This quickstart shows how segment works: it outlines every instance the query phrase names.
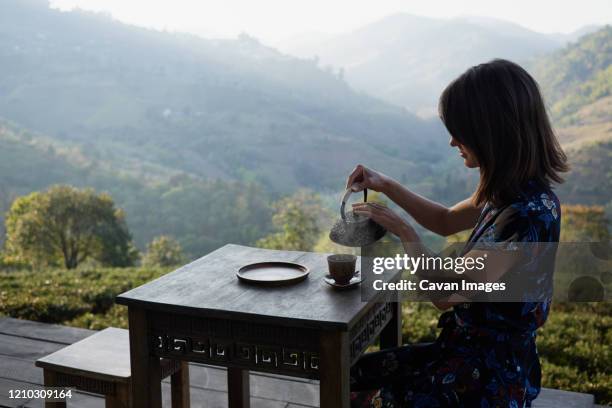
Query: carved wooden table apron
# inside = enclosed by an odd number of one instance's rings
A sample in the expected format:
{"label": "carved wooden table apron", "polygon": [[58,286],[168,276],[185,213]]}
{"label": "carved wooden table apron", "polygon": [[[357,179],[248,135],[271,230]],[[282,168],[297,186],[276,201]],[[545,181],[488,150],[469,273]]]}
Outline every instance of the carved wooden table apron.
{"label": "carved wooden table apron", "polygon": [[[130,339],[133,401],[135,408],[161,408],[160,357],[228,367],[228,395],[230,408],[249,407],[249,370],[274,373],[320,380],[320,399],[322,408],[341,408],[349,406],[349,371],[351,366],[379,334],[382,348],[398,346],[401,340],[401,320],[399,304],[390,302],[381,296],[373,302],[362,302],[359,290],[335,291],[321,280],[327,272],[326,256],[322,254],[287,251],[271,251],[235,245],[227,245],[163,277],[120,295],[117,302],[128,306]],[[310,268],[310,276],[304,282],[282,287],[260,287],[239,282],[234,274],[238,268],[253,261],[295,261]]]}

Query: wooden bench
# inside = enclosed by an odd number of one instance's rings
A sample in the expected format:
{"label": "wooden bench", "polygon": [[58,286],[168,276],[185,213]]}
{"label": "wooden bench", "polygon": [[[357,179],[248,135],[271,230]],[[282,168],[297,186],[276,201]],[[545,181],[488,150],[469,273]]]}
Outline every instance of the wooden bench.
{"label": "wooden bench", "polygon": [[[91,393],[105,395],[106,408],[131,408],[131,374],[128,330],[113,328],[107,328],[56,352],[37,360],[36,365],[44,369],[44,386],[49,387],[71,387]],[[189,376],[187,363],[175,360],[161,359],[161,380],[171,375],[171,399],[173,408],[188,408],[190,404],[189,391]],[[46,401],[45,408],[66,408],[66,402]]]}

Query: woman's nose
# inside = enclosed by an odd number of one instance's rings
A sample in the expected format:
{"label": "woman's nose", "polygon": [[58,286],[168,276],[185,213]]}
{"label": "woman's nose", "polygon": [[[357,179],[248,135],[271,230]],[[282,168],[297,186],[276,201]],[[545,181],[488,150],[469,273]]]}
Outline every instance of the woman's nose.
{"label": "woman's nose", "polygon": [[457,144],[454,138],[452,136],[449,141],[449,145],[455,147],[457,146]]}

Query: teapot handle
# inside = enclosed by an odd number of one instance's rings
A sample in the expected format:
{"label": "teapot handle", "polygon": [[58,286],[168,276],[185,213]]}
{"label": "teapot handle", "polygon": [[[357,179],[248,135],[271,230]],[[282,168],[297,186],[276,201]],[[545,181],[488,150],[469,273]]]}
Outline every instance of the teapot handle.
{"label": "teapot handle", "polygon": [[[345,209],[346,202],[347,202],[349,197],[353,191],[350,187],[345,191],[345,192],[342,198],[342,200],[340,210],[341,218],[344,222],[346,220]],[[367,189],[363,189],[364,198],[364,202],[367,202]]]}

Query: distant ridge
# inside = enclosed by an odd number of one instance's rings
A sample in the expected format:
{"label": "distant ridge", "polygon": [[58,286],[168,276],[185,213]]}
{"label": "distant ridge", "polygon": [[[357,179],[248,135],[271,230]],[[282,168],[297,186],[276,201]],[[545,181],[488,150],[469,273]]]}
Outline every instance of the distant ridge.
{"label": "distant ridge", "polygon": [[283,50],[301,57],[318,56],[322,63],[344,68],[347,82],[356,88],[417,113],[434,114],[438,96],[445,85],[470,66],[496,58],[504,58],[522,62],[557,49],[580,35],[597,28],[586,27],[578,32],[566,35],[538,33],[514,23],[498,19],[469,16],[465,16],[449,19],[440,19],[401,13],[392,15],[348,33],[337,35],[320,42],[312,42],[293,47],[286,45]]}

